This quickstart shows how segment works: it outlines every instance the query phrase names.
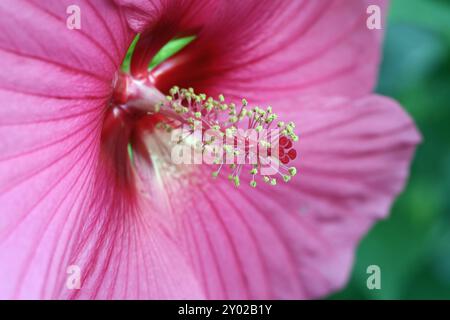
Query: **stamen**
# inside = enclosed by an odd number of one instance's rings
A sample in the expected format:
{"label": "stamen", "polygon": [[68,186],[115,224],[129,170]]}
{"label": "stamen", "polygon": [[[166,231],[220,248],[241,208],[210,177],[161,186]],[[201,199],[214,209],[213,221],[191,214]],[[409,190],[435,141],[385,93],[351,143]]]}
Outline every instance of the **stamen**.
{"label": "stamen", "polygon": [[[294,133],[295,126],[293,122],[284,123],[280,121],[275,124],[277,117],[270,106],[265,109],[257,106],[249,109],[247,100],[243,98],[239,107],[232,103],[227,103],[225,97],[221,94],[215,99],[204,94],[196,94],[193,88],[184,89],[174,86],[169,92],[168,96],[151,110],[152,113],[160,113],[172,120],[177,120],[178,126],[171,123],[162,123],[161,127],[167,130],[171,128],[180,128],[184,125],[189,126],[188,133],[178,137],[178,143],[186,142],[187,137],[195,136],[194,131],[201,130],[201,141],[195,142],[204,154],[213,154],[214,159],[213,164],[217,166],[216,170],[211,173],[213,178],[218,177],[222,170],[227,170],[224,164],[228,164],[231,171],[228,178],[238,188],[241,184],[241,172],[249,172],[251,188],[257,186],[257,177],[261,178],[263,182],[273,186],[277,185],[277,179],[273,176],[280,175],[284,182],[288,182],[296,175],[297,171],[295,167],[287,167],[286,165],[297,158],[297,152],[293,146],[299,137]],[[251,166],[250,170],[244,171],[243,166]],[[220,145],[221,140],[227,141],[224,145]],[[204,134],[209,131],[215,134]]]}
{"label": "stamen", "polygon": [[[297,174],[296,167],[288,166],[290,162],[296,159],[297,152],[293,145],[299,138],[294,132],[295,124],[291,122],[276,121],[278,117],[271,106],[264,108],[258,106],[250,107],[247,100],[243,98],[239,106],[232,102],[227,102],[224,95],[220,94],[216,100],[202,93],[198,94],[191,88],[185,89],[175,86],[169,90],[169,95],[165,96],[151,84],[147,78],[135,79],[125,74],[119,74],[114,84],[114,94],[112,104],[120,106],[121,110],[136,111],[131,114],[152,116],[159,113],[158,119],[166,119],[158,123],[154,128],[171,132],[175,129],[188,128],[176,137],[175,143],[188,145],[203,154],[203,161],[216,167],[211,176],[216,179],[224,170],[234,185],[238,188],[245,179],[251,187],[257,187],[259,179],[266,184],[276,186],[279,178],[288,183]],[[242,173],[249,176],[247,180],[242,177]]]}

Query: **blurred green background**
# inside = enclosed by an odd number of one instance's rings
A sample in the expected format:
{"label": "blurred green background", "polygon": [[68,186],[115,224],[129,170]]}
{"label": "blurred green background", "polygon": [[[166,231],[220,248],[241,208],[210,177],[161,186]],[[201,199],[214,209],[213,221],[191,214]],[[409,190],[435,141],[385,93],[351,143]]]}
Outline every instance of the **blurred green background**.
{"label": "blurred green background", "polygon": [[[331,296],[330,299],[450,299],[450,0],[391,0],[383,59],[377,92],[394,98],[402,104],[415,120],[424,138],[424,142],[418,149],[412,168],[410,179],[406,189],[396,202],[389,218],[377,224],[360,244],[350,282],[344,290]],[[366,285],[367,276],[366,270],[369,265],[378,265],[381,269],[381,290],[369,290]]]}

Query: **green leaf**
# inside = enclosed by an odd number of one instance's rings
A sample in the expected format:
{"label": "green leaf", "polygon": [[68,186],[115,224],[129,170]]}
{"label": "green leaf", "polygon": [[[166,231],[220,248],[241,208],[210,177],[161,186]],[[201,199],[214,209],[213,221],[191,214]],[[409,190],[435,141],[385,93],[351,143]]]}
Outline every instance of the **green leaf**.
{"label": "green leaf", "polygon": [[186,37],[174,39],[169,42],[155,55],[150,64],[149,69],[151,69],[155,67],[180,51],[193,41],[196,37],[194,36],[188,36],[190,37]]}
{"label": "green leaf", "polygon": [[131,58],[134,51],[137,43],[140,37],[140,34],[138,34],[134,39],[129,48],[127,52],[126,56],[124,60],[121,68],[123,72],[127,72],[127,74],[130,70],[130,68]]}
{"label": "green leaf", "polygon": [[[187,36],[189,37],[176,38],[170,41],[164,46],[160,50],[153,58],[149,65],[149,69],[152,69],[161,63],[174,55],[180,51],[193,41],[197,37],[193,36]],[[128,50],[121,69],[125,72],[129,72],[130,70],[131,59],[135,49],[137,42],[139,41],[140,35],[138,34],[133,41]]]}

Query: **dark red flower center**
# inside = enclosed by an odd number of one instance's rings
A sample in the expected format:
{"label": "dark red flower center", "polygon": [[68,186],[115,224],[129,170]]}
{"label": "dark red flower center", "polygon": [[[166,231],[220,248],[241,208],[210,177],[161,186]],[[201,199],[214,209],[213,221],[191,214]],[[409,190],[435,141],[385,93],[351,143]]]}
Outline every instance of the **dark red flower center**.
{"label": "dark red flower center", "polygon": [[[203,154],[207,153],[209,158],[217,168],[213,173],[214,177],[226,168],[230,171],[229,177],[237,187],[240,183],[240,176],[244,166],[250,166],[251,186],[256,187],[256,176],[262,176],[265,183],[276,184],[276,175],[280,175],[287,183],[296,173],[295,168],[285,166],[291,161],[296,159],[298,153],[293,147],[293,142],[297,140],[293,123],[276,122],[277,116],[270,107],[265,109],[258,107],[249,108],[245,99],[240,103],[227,102],[221,94],[217,98],[209,97],[205,94],[197,94],[192,88],[184,89],[173,87],[165,95],[155,85],[155,72],[140,72],[137,77],[120,71],[114,80],[112,96],[106,112],[102,135],[102,145],[105,155],[109,158],[117,172],[117,179],[126,183],[132,178],[133,157],[130,157],[130,152],[151,164],[149,153],[144,138],[146,132],[151,134],[161,130],[168,132],[183,130],[176,143],[195,145]],[[191,137],[195,136],[200,132],[199,141],[193,141]],[[171,141],[164,141],[168,146]]]}

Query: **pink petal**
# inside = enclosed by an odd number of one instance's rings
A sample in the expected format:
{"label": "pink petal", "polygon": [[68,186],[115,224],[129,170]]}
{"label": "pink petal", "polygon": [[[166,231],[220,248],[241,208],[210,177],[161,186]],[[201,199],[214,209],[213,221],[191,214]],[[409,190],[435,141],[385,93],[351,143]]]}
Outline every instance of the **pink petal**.
{"label": "pink petal", "polygon": [[[113,162],[124,161],[123,133],[117,133],[117,143],[100,146],[103,116],[113,77],[132,37],[111,2],[96,2],[97,11],[85,1],[80,4],[88,18],[81,31],[68,31],[65,26],[65,7],[70,1],[47,2],[3,1],[0,5],[0,68],[10,71],[0,75],[0,145],[2,152],[0,159],[0,261],[8,263],[0,263],[0,298],[260,298],[307,298],[321,296],[342,286],[348,275],[355,246],[362,235],[378,219],[385,216],[394,198],[403,187],[413,151],[419,137],[410,119],[389,99],[370,97],[353,102],[345,98],[308,98],[278,102],[284,110],[283,116],[296,119],[301,133],[297,161],[300,174],[292,182],[279,188],[235,189],[221,181],[214,183],[196,168],[177,170],[162,167],[159,161],[152,159],[154,168],[141,180],[151,185],[126,185],[120,177],[132,173],[127,161],[118,171]],[[262,76],[262,65],[242,73],[240,68],[219,75],[207,63],[197,71],[208,81],[192,80],[212,90],[226,89],[233,94],[233,84],[244,81],[249,74]],[[373,79],[365,73],[360,79],[356,75],[340,78],[344,86],[328,82],[326,92],[349,94],[350,83],[355,94],[363,93]],[[252,78],[252,85],[298,85],[296,76],[287,72],[284,78],[268,68],[274,77],[269,79]],[[82,273],[82,290],[70,290],[65,286],[67,266],[80,265]],[[234,67],[227,58],[234,54],[219,52],[218,59],[224,55],[224,67]],[[149,159],[138,153],[137,158],[147,166]],[[141,187],[147,187],[151,197],[140,194]],[[279,53],[266,61],[284,60]],[[301,80],[310,80],[309,73],[303,71]],[[210,35],[222,35],[220,25]],[[316,93],[315,89],[303,89],[303,93]],[[154,142],[151,150],[156,150],[160,144]],[[326,75],[331,70],[318,68]],[[246,11],[254,24],[256,18]],[[279,41],[287,40],[281,32]],[[257,87],[248,92],[259,93]],[[361,80],[361,90],[355,79]],[[308,53],[316,52],[305,47]]]}
{"label": "pink petal", "polygon": [[339,289],[346,283],[352,264],[355,249],[360,239],[377,220],[386,216],[393,201],[404,186],[413,152],[420,138],[411,120],[397,104],[386,98],[373,96],[352,102],[346,98],[326,99],[306,99],[302,101],[284,101],[289,105],[295,104],[301,106],[296,109],[291,107],[290,119],[296,119],[301,136],[297,149],[301,156],[295,161],[300,173],[287,184],[279,181],[277,187],[270,187],[261,182],[256,189],[243,185],[238,190],[225,178],[215,182],[207,179],[200,181],[197,175],[189,180],[189,186],[184,187],[187,181],[180,177],[176,179],[165,170],[160,171],[171,205],[170,216],[179,217],[174,233],[178,235],[182,251],[187,253],[208,297],[218,299],[317,298]]}
{"label": "pink petal", "polygon": [[[239,97],[244,93],[247,97],[260,100],[275,96],[307,94],[360,96],[371,91],[376,79],[380,50],[381,31],[369,30],[366,25],[367,15],[366,10],[369,2],[357,0],[339,1],[328,0],[304,1],[232,1],[228,0],[208,2],[201,11],[203,1],[182,2],[139,0],[117,0],[128,9],[128,18],[131,26],[150,34],[154,29],[158,35],[168,29],[166,36],[173,37],[190,31],[197,36],[196,40],[179,54],[159,66],[153,73],[158,87],[164,91],[174,85],[189,86],[212,95],[220,92]],[[156,17],[162,21],[171,21],[166,28],[150,23]],[[377,0],[369,3],[385,6],[386,0]],[[183,22],[185,16],[192,17],[189,24]],[[156,49],[149,43],[149,52]],[[203,17],[206,10],[207,18]]]}
{"label": "pink petal", "polygon": [[[117,173],[100,142],[105,108],[112,91],[112,81],[133,36],[116,7],[109,1],[97,0],[94,7],[90,1],[77,1],[82,13],[82,29],[71,31],[66,28],[66,8],[73,1],[0,1],[0,68],[5,71],[0,74],[0,209],[0,298],[199,298],[204,297],[185,260],[162,226],[151,215],[151,202],[136,196],[135,190],[126,188],[118,181]],[[67,269],[71,264],[81,267],[82,290],[71,290],[65,285],[68,278]]]}
{"label": "pink petal", "polygon": [[196,0],[192,1],[176,0],[113,0],[121,6],[129,25],[136,33],[141,33],[152,29],[157,24],[162,22],[169,28],[175,27],[175,33],[192,30],[201,27],[204,22],[210,18],[210,13],[217,4],[218,0]]}

